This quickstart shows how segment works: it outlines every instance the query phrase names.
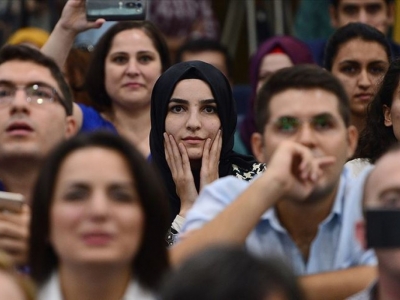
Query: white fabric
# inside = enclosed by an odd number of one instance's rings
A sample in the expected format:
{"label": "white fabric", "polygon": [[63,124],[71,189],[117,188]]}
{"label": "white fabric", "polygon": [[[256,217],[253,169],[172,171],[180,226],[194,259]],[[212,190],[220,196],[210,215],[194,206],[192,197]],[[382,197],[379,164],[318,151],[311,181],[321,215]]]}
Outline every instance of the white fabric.
{"label": "white fabric", "polygon": [[[39,290],[38,296],[37,300],[63,300],[60,285],[58,273],[54,272],[50,278]],[[124,295],[120,300],[155,300],[156,298],[152,293],[142,288],[137,281],[131,280],[126,291]]]}

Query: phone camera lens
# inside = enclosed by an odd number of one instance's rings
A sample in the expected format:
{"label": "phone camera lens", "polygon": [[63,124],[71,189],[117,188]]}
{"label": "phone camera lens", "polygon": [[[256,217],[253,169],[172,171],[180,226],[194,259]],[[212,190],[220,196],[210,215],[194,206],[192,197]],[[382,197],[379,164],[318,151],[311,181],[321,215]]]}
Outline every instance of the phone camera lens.
{"label": "phone camera lens", "polygon": [[135,2],[128,2],[124,5],[128,8],[137,8],[137,6]]}

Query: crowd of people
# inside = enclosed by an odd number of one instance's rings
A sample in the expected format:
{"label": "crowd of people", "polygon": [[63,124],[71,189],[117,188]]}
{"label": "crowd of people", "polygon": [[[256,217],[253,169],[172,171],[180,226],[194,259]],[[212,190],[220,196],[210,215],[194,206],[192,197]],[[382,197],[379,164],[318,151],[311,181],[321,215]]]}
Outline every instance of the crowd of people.
{"label": "crowd of people", "polygon": [[[179,39],[167,40],[161,30],[150,20],[116,22],[102,34],[91,53],[73,47],[76,37],[88,30],[102,27],[106,20],[86,21],[85,0],[68,0],[58,22],[45,43],[34,45],[26,38],[13,39],[0,49],[0,191],[23,195],[24,203],[16,209],[4,208],[0,197],[0,299],[71,300],[192,299],[307,300],[352,299],[389,300],[400,299],[400,238],[400,174],[397,168],[400,160],[400,59],[396,59],[396,44],[385,36],[392,22],[392,0],[330,0],[332,22],[337,28],[323,46],[322,68],[318,64],[315,45],[289,36],[277,36],[262,42],[250,62],[250,86],[245,93],[235,85],[232,74],[234,61],[216,37],[179,34]],[[197,31],[209,28],[199,23],[194,26]]]}

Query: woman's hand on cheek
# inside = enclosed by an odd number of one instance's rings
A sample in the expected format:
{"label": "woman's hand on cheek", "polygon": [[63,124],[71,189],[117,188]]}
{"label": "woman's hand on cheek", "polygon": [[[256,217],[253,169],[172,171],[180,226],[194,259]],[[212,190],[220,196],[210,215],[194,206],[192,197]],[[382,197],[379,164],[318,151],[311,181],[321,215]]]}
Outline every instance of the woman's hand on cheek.
{"label": "woman's hand on cheek", "polygon": [[181,203],[181,209],[179,215],[185,217],[186,213],[191,207],[196,199],[198,195],[195,185],[193,175],[191,170],[190,161],[185,146],[182,144],[177,144],[173,136],[166,133],[164,133],[164,144],[165,154],[166,160],[171,171],[172,176],[176,186],[176,192],[180,199]]}
{"label": "woman's hand on cheek", "polygon": [[219,174],[218,170],[220,157],[222,146],[222,134],[221,130],[219,130],[213,142],[208,138],[204,146],[202,159],[202,163],[200,175],[200,190],[206,185],[214,181],[219,178]]}

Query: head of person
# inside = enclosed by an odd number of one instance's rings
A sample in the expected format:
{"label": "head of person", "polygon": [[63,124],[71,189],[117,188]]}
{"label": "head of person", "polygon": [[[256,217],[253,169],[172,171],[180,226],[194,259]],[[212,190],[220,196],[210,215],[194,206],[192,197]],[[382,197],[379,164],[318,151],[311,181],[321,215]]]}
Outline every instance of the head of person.
{"label": "head of person", "polygon": [[323,196],[334,192],[339,180],[345,162],[352,156],[356,146],[358,136],[356,128],[350,125],[350,114],[348,98],[341,84],[332,74],[321,68],[310,65],[299,65],[277,71],[261,88],[258,94],[256,104],[256,121],[258,132],[254,133],[252,137],[253,152],[258,160],[267,163],[281,142],[285,140],[290,140],[308,147],[316,157],[327,156],[335,156],[337,161],[324,170],[324,174],[319,181],[310,199],[320,199],[316,196]]}
{"label": "head of person", "polygon": [[273,74],[280,69],[300,64],[313,64],[314,62],[312,55],[307,45],[301,41],[291,36],[278,36],[269,39],[262,43],[255,54],[252,58],[250,68],[250,81],[252,88],[252,94],[248,106],[247,114],[240,128],[240,133],[242,140],[248,149],[251,150],[250,140],[252,133],[256,131],[254,110],[256,94],[261,87],[271,76]]}
{"label": "head of person", "polygon": [[0,251],[0,284],[2,288],[0,290],[0,299],[26,300],[35,300],[35,290],[33,284],[27,277],[17,273],[15,269],[11,259],[4,253]]}
{"label": "head of person", "polygon": [[365,222],[361,222],[357,225],[356,232],[359,238],[365,247],[373,248],[378,259],[379,266],[379,270],[384,272],[390,276],[400,277],[400,240],[398,237],[400,222],[400,175],[398,171],[400,167],[400,149],[398,144],[397,144],[376,161],[375,167],[368,174],[364,184],[363,203]]}
{"label": "head of person", "polygon": [[367,24],[375,28],[386,35],[394,22],[395,10],[394,0],[330,0],[331,3],[330,8],[330,13],[331,23],[334,28],[340,28],[352,22],[358,22]]}
{"label": "head of person", "polygon": [[132,274],[140,283],[149,288],[155,288],[168,265],[167,251],[164,238],[168,228],[168,206],[161,180],[134,147],[121,137],[105,132],[98,132],[87,135],[79,135],[58,146],[49,157],[41,171],[34,191],[30,232],[30,262],[32,278],[40,285],[46,281],[53,271],[67,269],[73,266],[81,266],[85,268],[120,268],[121,272]]}
{"label": "head of person", "polygon": [[134,105],[149,105],[152,89],[156,80],[170,65],[170,61],[168,49],[165,41],[160,31],[149,21],[130,21],[128,22],[119,22],[109,29],[102,37],[96,45],[88,71],[86,81],[86,87],[97,108],[102,111],[110,111],[114,103],[125,106]]}
{"label": "head of person", "polygon": [[196,60],[203,61],[212,65],[220,70],[230,81],[233,77],[233,69],[232,71],[233,62],[227,48],[223,45],[217,40],[208,38],[201,38],[197,39],[193,39],[189,40],[185,43],[177,50],[176,59],[176,63],[187,61],[191,61]]}
{"label": "head of person", "polygon": [[392,61],[385,75],[377,93],[367,109],[366,125],[364,129],[360,134],[359,143],[355,155],[358,158],[367,158],[372,164],[389,149],[393,145],[400,139],[400,120],[399,116],[400,112],[400,59]]}
{"label": "head of person", "polygon": [[31,47],[38,50],[42,48],[48,39],[50,34],[46,31],[40,28],[34,27],[25,27],[16,31],[7,39],[6,44],[13,45],[23,45]]}
{"label": "head of person", "polygon": [[73,101],[70,89],[64,78],[63,74],[54,61],[47,57],[37,50],[24,46],[15,46],[8,45],[0,49],[0,157],[2,161],[12,162],[11,158],[30,158],[40,160],[59,142],[75,133],[76,127],[72,114]]}
{"label": "head of person", "polygon": [[338,29],[330,38],[326,46],[324,66],[330,72],[341,81],[349,97],[352,116],[364,118],[366,114],[366,108],[376,93],[378,85],[381,81],[389,65],[391,56],[390,47],[387,40],[383,34],[374,28],[368,25],[360,23],[351,23]]}
{"label": "head of person", "polygon": [[232,163],[230,159],[232,152],[236,122],[236,109],[229,83],[226,77],[216,67],[201,61],[191,61],[175,64],[160,76],[153,89],[151,107],[151,121],[150,144],[152,159],[163,175],[169,191],[177,202],[178,208],[180,201],[175,192],[176,188],[165,157],[164,142],[164,132],[172,136],[177,144],[182,143],[186,148],[193,169],[200,168],[204,145],[208,139],[214,140],[219,130],[222,130],[222,146],[220,155],[219,170],[220,176],[228,174]]}
{"label": "head of person", "polygon": [[254,257],[244,249],[233,247],[223,247],[213,247],[196,254],[183,263],[179,267],[166,277],[161,294],[163,300],[181,299],[204,300],[220,299],[221,300],[237,300],[241,299],[256,300],[297,300],[304,299],[294,276],[283,262],[278,259],[270,259],[264,260]]}

